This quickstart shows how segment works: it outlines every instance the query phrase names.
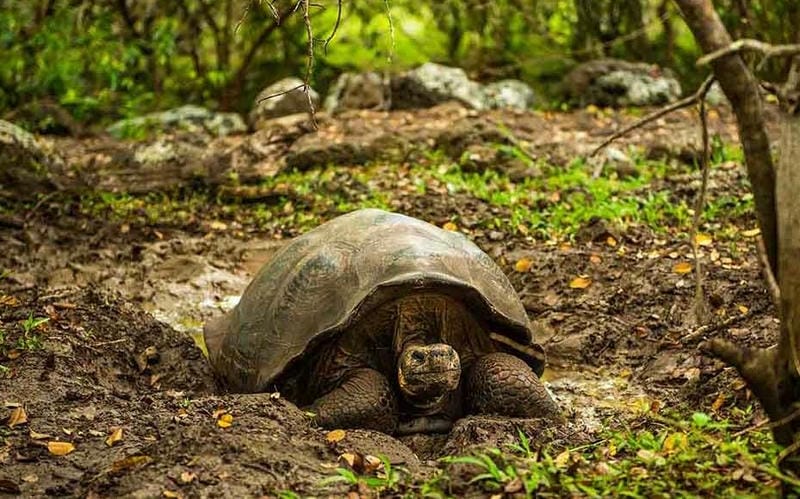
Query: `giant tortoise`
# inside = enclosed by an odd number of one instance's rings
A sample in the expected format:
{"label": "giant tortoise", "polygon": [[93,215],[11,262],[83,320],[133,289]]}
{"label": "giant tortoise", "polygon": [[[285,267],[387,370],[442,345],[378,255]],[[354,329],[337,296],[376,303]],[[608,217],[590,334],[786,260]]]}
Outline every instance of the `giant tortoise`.
{"label": "giant tortoise", "polygon": [[231,389],[242,392],[280,391],[285,397],[315,413],[317,423],[326,428],[369,428],[391,433],[446,431],[455,419],[468,414],[492,414],[515,417],[558,417],[558,408],[538,378],[545,366],[544,349],[534,341],[531,325],[522,304],[504,273],[493,260],[465,236],[404,215],[373,209],[363,209],[333,219],[291,241],[260,269],[234,309],[204,325],[204,336],[212,366]]}

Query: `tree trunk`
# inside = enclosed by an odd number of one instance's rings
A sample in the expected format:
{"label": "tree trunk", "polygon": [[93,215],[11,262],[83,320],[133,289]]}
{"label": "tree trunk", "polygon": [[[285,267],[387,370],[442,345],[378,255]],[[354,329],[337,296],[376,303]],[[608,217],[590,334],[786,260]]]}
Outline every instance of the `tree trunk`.
{"label": "tree trunk", "polygon": [[[787,82],[778,92],[784,113],[778,164],[773,168],[756,79],[737,53],[718,58],[712,64],[714,72],[736,115],[764,242],[770,267],[780,287],[779,311],[781,320],[780,339],[775,347],[768,349],[743,348],[717,338],[704,345],[711,353],[737,368],[773,422],[773,435],[778,443],[791,446],[786,452],[790,456],[780,463],[786,473],[800,474],[800,463],[795,456],[800,428],[800,356],[798,352],[800,329],[800,266],[795,262],[800,251],[800,170],[800,119],[797,114],[800,83],[800,59],[795,60]],[[704,52],[708,53],[729,46],[732,40],[709,0],[675,0]]]}

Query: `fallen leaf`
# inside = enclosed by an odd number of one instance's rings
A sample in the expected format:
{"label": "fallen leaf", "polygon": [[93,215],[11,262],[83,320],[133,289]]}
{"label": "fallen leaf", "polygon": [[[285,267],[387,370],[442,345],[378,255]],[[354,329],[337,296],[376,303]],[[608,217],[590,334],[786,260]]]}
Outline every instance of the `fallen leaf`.
{"label": "fallen leaf", "polygon": [[700,246],[709,246],[711,245],[713,241],[711,236],[707,234],[701,233],[697,233],[694,238],[697,245]]}
{"label": "fallen leaf", "polygon": [[527,272],[531,269],[532,263],[531,259],[526,258],[522,258],[516,262],[514,266],[515,270],[522,273]]}
{"label": "fallen leaf", "polygon": [[586,113],[591,114],[596,114],[600,112],[600,111],[599,107],[593,104],[588,104],[585,109]]}
{"label": "fallen leaf", "polygon": [[51,435],[37,432],[31,429],[29,433],[30,438],[36,440],[42,440],[52,438],[52,436]]}
{"label": "fallen leaf", "polygon": [[367,474],[372,473],[379,469],[383,466],[383,462],[378,457],[371,455],[366,455],[363,459],[363,467],[362,472]]}
{"label": "fallen leaf", "polygon": [[569,450],[565,450],[555,457],[554,462],[556,466],[561,468],[566,467],[567,463],[568,463],[570,458],[570,454]]}
{"label": "fallen leaf", "polygon": [[226,413],[219,417],[217,421],[217,425],[222,428],[227,428],[231,426],[233,421],[233,417],[230,413]]}
{"label": "fallen leaf", "polygon": [[11,307],[16,307],[20,304],[19,300],[15,297],[10,295],[1,295],[0,298],[0,305]]}
{"label": "fallen leaf", "polygon": [[117,442],[121,441],[123,437],[123,428],[119,427],[114,429],[106,439],[105,442],[107,446],[111,447]]}
{"label": "fallen leaf", "polygon": [[214,220],[215,221],[211,221],[209,225],[210,229],[215,230],[226,230],[228,225],[223,222]]}
{"label": "fallen leaf", "polygon": [[118,473],[124,471],[143,466],[152,462],[152,458],[145,455],[135,455],[114,462],[111,466],[112,472]]}
{"label": "fallen leaf", "polygon": [[162,493],[164,497],[173,498],[181,498],[183,497],[181,493],[176,491],[168,490],[168,489],[163,491],[163,493]]}
{"label": "fallen leaf", "polygon": [[196,478],[196,474],[190,471],[185,471],[181,473],[180,478],[181,482],[186,484],[190,483]]}
{"label": "fallen leaf", "polygon": [[655,452],[652,451],[647,449],[641,449],[637,451],[637,457],[642,460],[647,462],[652,461],[657,457],[655,453]]}
{"label": "fallen leaf", "polygon": [[613,247],[617,246],[617,242],[615,238],[611,236],[608,236],[606,240],[606,244],[609,246]]}
{"label": "fallen leaf", "polygon": [[457,231],[458,227],[455,223],[451,222],[447,222],[441,227],[445,230],[450,231]]}
{"label": "fallen leaf", "polygon": [[331,431],[326,434],[325,438],[328,443],[335,443],[340,441],[344,439],[346,435],[345,431],[340,429],[336,429]]}
{"label": "fallen leaf", "polygon": [[280,399],[281,395],[279,391],[278,393],[277,391],[269,394],[269,398],[273,400],[277,400]]}
{"label": "fallen leaf", "polygon": [[349,453],[344,453],[339,456],[339,461],[344,463],[352,469],[362,468],[363,461],[362,457],[356,453],[351,453],[347,452]]}
{"label": "fallen leaf", "polygon": [[505,485],[504,492],[508,494],[514,494],[521,491],[523,487],[522,481],[518,476]]}
{"label": "fallen leaf", "polygon": [[88,431],[91,436],[100,437],[105,436],[105,433],[101,431],[92,429]]}
{"label": "fallen leaf", "polygon": [[687,447],[688,443],[688,439],[685,434],[680,432],[676,432],[669,435],[665,440],[662,447],[662,450],[667,453],[671,453],[682,450]]}
{"label": "fallen leaf", "polygon": [[29,483],[34,483],[38,482],[39,478],[36,474],[30,474],[23,477],[22,478],[23,481]]}
{"label": "fallen leaf", "polygon": [[119,229],[121,234],[126,234],[130,232],[130,226],[128,223],[124,223],[120,225]]}
{"label": "fallen leaf", "polygon": [[591,254],[589,258],[590,262],[594,264],[598,264],[602,262],[602,260],[600,256],[595,254]]}
{"label": "fallen leaf", "polygon": [[7,425],[11,428],[15,427],[14,426],[26,424],[28,421],[27,415],[23,407],[20,406],[13,409],[7,421]]}
{"label": "fallen leaf", "polygon": [[224,408],[217,408],[212,414],[213,419],[218,419],[223,415],[228,412],[228,410]]}
{"label": "fallen leaf", "polygon": [[12,349],[6,353],[6,357],[10,360],[14,360],[21,356],[21,352],[17,349]]}
{"label": "fallen leaf", "polygon": [[747,314],[749,310],[748,307],[745,306],[738,303],[737,308],[742,315]]}
{"label": "fallen leaf", "polygon": [[692,264],[688,262],[679,262],[674,265],[672,269],[674,273],[681,274],[686,274],[691,272],[693,268]]}
{"label": "fallen leaf", "polygon": [[717,397],[711,406],[711,410],[716,413],[718,413],[722,406],[723,406],[726,399],[725,395],[723,393],[719,393]]}
{"label": "fallen leaf", "polygon": [[47,445],[48,451],[52,454],[58,456],[64,456],[74,451],[75,447],[72,443],[68,442],[54,441],[50,441]]}
{"label": "fallen leaf", "polygon": [[759,235],[760,233],[760,229],[758,228],[753,228],[755,229],[746,230],[741,233],[744,237],[754,237]]}
{"label": "fallen leaf", "polygon": [[522,224],[518,224],[517,226],[517,230],[523,235],[527,235],[529,234],[529,230],[526,226]]}
{"label": "fallen leaf", "polygon": [[580,276],[575,278],[569,283],[569,287],[575,289],[584,289],[588,287],[592,284],[592,280],[585,276]]}

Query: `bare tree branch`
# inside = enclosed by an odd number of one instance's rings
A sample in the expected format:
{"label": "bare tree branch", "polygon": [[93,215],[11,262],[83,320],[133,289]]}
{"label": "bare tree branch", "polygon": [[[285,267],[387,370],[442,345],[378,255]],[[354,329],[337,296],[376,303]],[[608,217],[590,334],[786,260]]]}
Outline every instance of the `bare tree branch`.
{"label": "bare tree branch", "polygon": [[655,111],[645,116],[616,132],[610,136],[594,149],[589,155],[590,158],[595,155],[601,150],[619,138],[642,126],[668,114],[680,109],[691,106],[704,99],[711,85],[715,80],[714,75],[709,75],[706,79],[700,86],[695,93]]}
{"label": "bare tree branch", "polygon": [[706,54],[699,59],[696,64],[699,66],[707,65],[723,57],[745,51],[754,51],[763,55],[765,59],[789,56],[800,54],[800,44],[774,45],[753,39],[739,39],[727,46]]}
{"label": "bare tree branch", "polygon": [[[711,62],[715,74],[736,115],[740,138],[746,158],[746,164],[753,191],[759,225],[763,236],[768,260],[773,273],[778,276],[778,253],[775,196],[775,173],[765,123],[762,104],[757,81],[738,54],[729,54]],[[675,0],[683,14],[686,21],[704,52],[711,53],[729,46],[733,42],[709,0]]]}

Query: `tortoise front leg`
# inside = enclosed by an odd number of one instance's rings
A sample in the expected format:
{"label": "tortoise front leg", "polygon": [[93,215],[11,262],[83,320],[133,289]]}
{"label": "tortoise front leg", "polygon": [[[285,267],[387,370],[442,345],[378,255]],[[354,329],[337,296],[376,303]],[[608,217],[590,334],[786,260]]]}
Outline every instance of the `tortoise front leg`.
{"label": "tortoise front leg", "polygon": [[538,418],[560,418],[560,412],[555,402],[547,392],[540,380],[528,365],[521,359],[506,353],[491,353],[483,356],[476,360],[468,373],[466,394],[469,412],[473,414],[492,414],[513,417]]}
{"label": "tortoise front leg", "polygon": [[372,429],[391,434],[396,430],[398,410],[396,398],[386,377],[372,369],[362,368],[353,370],[338,387],[317,399],[309,410],[315,413],[315,420],[321,427],[330,429],[341,428],[357,428]]}

